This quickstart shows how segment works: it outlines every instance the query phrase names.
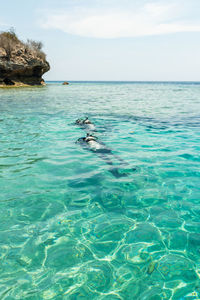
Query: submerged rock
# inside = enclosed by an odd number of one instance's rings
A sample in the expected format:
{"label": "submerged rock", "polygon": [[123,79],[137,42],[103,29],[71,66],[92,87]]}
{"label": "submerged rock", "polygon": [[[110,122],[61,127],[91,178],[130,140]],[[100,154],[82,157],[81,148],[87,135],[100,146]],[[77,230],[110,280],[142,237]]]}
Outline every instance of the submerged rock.
{"label": "submerged rock", "polygon": [[11,31],[7,32],[2,32],[0,35],[0,87],[11,86],[43,85],[46,84],[42,78],[42,75],[46,72],[50,70],[50,66],[46,59],[45,53],[41,50],[42,46],[42,43],[28,40],[27,44],[21,41],[20,41],[14,32]]}

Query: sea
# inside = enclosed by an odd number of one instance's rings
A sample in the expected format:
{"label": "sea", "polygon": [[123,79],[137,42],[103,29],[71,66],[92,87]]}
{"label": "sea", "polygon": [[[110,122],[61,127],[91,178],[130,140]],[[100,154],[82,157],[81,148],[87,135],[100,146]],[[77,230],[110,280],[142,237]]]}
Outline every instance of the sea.
{"label": "sea", "polygon": [[[66,87],[60,82],[48,82],[45,87],[10,88],[0,89],[0,299],[10,300],[23,299],[115,300],[151,300],[172,299],[187,300],[200,299],[200,83],[196,82],[71,82]],[[87,135],[89,129],[75,124],[76,119],[87,118],[94,124],[96,130],[92,132],[99,144],[103,144],[107,152],[100,152],[79,141]]]}

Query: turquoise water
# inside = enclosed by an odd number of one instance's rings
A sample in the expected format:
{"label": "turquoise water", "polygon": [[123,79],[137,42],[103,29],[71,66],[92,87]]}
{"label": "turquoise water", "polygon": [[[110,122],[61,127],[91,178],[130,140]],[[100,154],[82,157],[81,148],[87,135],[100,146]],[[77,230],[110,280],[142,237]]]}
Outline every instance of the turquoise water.
{"label": "turquoise water", "polygon": [[[58,81],[41,88],[4,89],[0,91],[0,218],[0,299],[126,299],[152,300],[165,299],[200,299],[200,122],[200,84],[188,83],[72,83],[68,86],[63,86]],[[124,167],[116,158],[110,157],[114,164],[125,176],[115,177],[104,159],[76,143],[78,138],[85,136],[86,132],[74,124],[75,119],[88,116],[96,126],[98,138],[113,150],[113,154],[130,164]]]}

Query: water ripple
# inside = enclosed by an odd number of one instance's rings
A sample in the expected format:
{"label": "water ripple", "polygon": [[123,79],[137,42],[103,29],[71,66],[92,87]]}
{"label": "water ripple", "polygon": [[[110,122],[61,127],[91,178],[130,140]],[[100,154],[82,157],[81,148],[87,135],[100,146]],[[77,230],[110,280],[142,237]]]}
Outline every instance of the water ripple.
{"label": "water ripple", "polygon": [[[199,109],[199,85],[186,83],[111,83],[73,83],[66,89],[59,83],[52,83],[41,89],[28,88],[0,91],[0,107],[1,111],[0,128],[1,137],[0,172],[0,234],[0,299],[98,299],[102,300],[131,299],[200,299],[200,233],[199,216],[200,212],[199,165],[199,128],[200,124]],[[114,154],[124,160],[129,166],[122,166],[118,160],[114,162],[115,167],[127,176],[116,178],[110,170],[110,166],[94,153],[81,148],[76,142],[78,138],[85,136],[86,132],[74,124],[75,119],[86,116],[90,117],[97,128],[95,135],[111,149]]]}

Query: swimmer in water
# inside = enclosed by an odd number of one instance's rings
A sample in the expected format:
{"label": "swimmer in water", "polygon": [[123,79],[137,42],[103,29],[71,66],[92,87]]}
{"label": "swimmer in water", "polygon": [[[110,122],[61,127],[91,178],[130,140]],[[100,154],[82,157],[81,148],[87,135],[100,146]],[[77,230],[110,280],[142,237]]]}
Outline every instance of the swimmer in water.
{"label": "swimmer in water", "polygon": [[[112,158],[117,160],[120,164],[121,165],[128,165],[128,163],[126,162],[118,156],[113,153],[111,149],[107,147],[104,143],[99,141],[97,137],[87,133],[86,137],[80,138],[76,141],[79,143],[85,148],[86,148],[95,153],[109,165],[113,166],[110,170],[110,171],[116,178],[127,176],[127,174],[125,173],[121,173],[119,172],[119,168],[115,167],[113,161],[110,159]],[[131,168],[132,172],[134,170],[135,172],[136,168]]]}
{"label": "swimmer in water", "polygon": [[77,119],[75,123],[76,124],[80,126],[89,131],[96,131],[95,125],[87,118],[89,117],[84,118],[86,119]]}

